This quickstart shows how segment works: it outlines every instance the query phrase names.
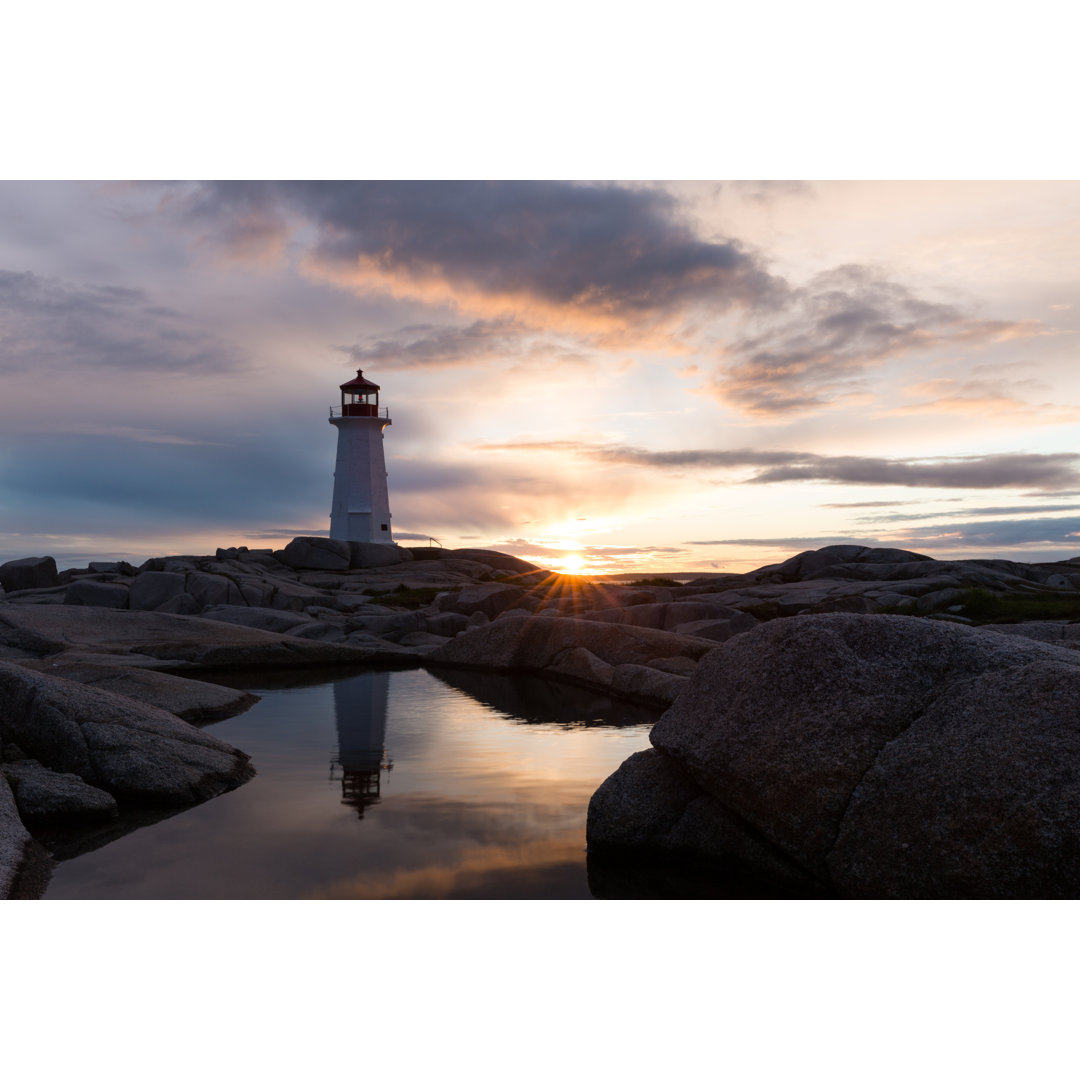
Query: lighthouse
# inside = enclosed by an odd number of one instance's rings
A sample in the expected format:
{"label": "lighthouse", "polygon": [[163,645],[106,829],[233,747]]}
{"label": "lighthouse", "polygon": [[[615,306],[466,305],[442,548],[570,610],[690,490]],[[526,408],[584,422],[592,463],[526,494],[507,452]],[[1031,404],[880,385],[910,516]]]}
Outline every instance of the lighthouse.
{"label": "lighthouse", "polygon": [[383,432],[391,423],[386,408],[380,414],[378,385],[363,377],[363,370],[357,370],[357,377],[341,385],[341,404],[338,414],[332,406],[329,421],[337,429],[338,435],[330,524],[330,538],[339,540],[384,543],[393,543],[391,530],[387,480],[383,446]]}

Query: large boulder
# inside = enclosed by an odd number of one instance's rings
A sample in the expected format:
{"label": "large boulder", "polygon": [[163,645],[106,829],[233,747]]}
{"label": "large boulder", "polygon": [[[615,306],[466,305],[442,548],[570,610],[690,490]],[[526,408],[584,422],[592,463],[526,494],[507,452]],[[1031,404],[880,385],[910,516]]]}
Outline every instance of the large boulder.
{"label": "large boulder", "polygon": [[628,760],[594,795],[588,819],[589,848],[627,850],[710,859],[717,867],[732,859],[813,883],[837,896],[861,898],[1080,897],[1080,657],[1058,647],[966,627],[903,617],[832,614],[776,620],[734,638],[703,658],[688,686],[651,732],[653,749]]}
{"label": "large boulder", "polygon": [[129,586],[120,584],[81,579],[72,582],[65,591],[64,600],[65,605],[121,609],[129,607]]}
{"label": "large boulder", "polygon": [[515,585],[496,583],[483,583],[465,587],[456,593],[449,593],[441,597],[438,604],[440,611],[453,612],[467,616],[481,610],[491,620],[503,612],[519,606],[527,599],[525,590]]}
{"label": "large boulder", "polygon": [[166,711],[99,688],[75,683],[0,661],[0,743],[16,743],[24,753],[55,772],[71,773],[122,801],[183,805],[198,802],[238,786],[255,775],[247,755]]}
{"label": "large boulder", "polygon": [[129,586],[129,607],[135,610],[156,610],[167,602],[185,593],[186,575],[182,573],[159,571],[143,571],[136,576]]}
{"label": "large boulder", "polygon": [[351,562],[351,551],[348,542],[321,537],[296,537],[282,551],[274,553],[281,563],[296,569],[333,570],[340,571],[349,570]]}
{"label": "large boulder", "polygon": [[412,558],[418,561],[455,560],[485,565],[491,569],[509,572],[516,574],[537,571],[536,565],[506,553],[485,549],[410,548],[406,549]]}
{"label": "large boulder", "polygon": [[50,556],[30,557],[6,562],[0,566],[0,587],[6,592],[13,592],[27,589],[48,588],[57,584],[58,574],[55,560]]}
{"label": "large boulder", "polygon": [[409,551],[394,544],[375,543],[355,541],[348,541],[351,569],[365,569],[393,565],[412,560],[412,555]]}
{"label": "large boulder", "polygon": [[681,657],[695,662],[716,647],[710,642],[647,628],[571,619],[520,616],[500,619],[457,636],[427,655],[425,663],[483,670],[540,673],[634,699],[669,704],[688,682],[686,678],[654,666],[659,661]]}
{"label": "large boulder", "polygon": [[207,606],[228,605],[236,605],[243,602],[244,598],[238,586],[227,577],[221,574],[198,572],[188,575],[186,582],[186,592],[194,598],[200,611]]}
{"label": "large boulder", "polygon": [[296,537],[281,551],[274,554],[281,563],[298,570],[317,570],[340,571],[384,567],[412,560],[414,555],[410,551],[391,543],[375,543],[339,540],[323,537]]}
{"label": "large boulder", "polygon": [[888,548],[874,548],[858,545],[834,545],[815,550],[802,552],[773,568],[778,576],[785,581],[798,581],[821,575],[822,572],[841,565],[863,562],[873,564],[891,564],[913,562],[932,562],[932,557],[900,549]]}

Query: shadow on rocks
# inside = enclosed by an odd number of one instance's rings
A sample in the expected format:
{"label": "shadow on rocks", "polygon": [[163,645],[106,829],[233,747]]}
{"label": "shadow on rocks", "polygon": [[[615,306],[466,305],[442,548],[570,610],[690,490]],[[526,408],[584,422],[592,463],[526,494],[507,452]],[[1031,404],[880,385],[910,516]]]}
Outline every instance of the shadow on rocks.
{"label": "shadow on rocks", "polygon": [[437,668],[428,672],[448,685],[462,691],[478,701],[527,723],[554,723],[564,726],[619,726],[652,725],[659,719],[662,709],[614,699],[586,688],[553,681],[535,675],[494,673],[463,669]]}
{"label": "shadow on rocks", "polygon": [[636,859],[625,854],[590,850],[587,854],[588,886],[594,898],[612,900],[765,899],[830,899],[829,894],[806,887],[799,888],[763,875],[735,861],[720,864],[697,865],[693,861],[651,856],[648,860]]}
{"label": "shadow on rocks", "polygon": [[36,843],[45,850],[54,862],[63,862],[96,850],[142,828],[156,824],[191,809],[187,806],[142,806],[122,808],[120,816],[110,821],[80,824],[76,822],[28,827]]}

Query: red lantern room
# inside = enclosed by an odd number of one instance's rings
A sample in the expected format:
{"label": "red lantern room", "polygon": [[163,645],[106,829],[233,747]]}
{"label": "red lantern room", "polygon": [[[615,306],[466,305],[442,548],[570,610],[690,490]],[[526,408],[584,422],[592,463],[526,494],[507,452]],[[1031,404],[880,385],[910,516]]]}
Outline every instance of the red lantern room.
{"label": "red lantern room", "polygon": [[362,370],[357,370],[357,377],[340,386],[342,397],[341,416],[346,417],[377,417],[379,412],[378,402],[379,386],[363,377]]}

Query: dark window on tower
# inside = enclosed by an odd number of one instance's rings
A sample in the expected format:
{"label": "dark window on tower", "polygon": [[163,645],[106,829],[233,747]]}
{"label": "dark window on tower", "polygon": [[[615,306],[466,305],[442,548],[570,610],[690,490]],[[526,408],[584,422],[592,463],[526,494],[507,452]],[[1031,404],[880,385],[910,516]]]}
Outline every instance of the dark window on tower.
{"label": "dark window on tower", "polygon": [[384,531],[388,531],[388,525],[386,524],[381,524],[381,530]]}

